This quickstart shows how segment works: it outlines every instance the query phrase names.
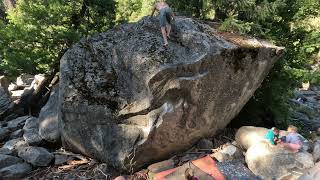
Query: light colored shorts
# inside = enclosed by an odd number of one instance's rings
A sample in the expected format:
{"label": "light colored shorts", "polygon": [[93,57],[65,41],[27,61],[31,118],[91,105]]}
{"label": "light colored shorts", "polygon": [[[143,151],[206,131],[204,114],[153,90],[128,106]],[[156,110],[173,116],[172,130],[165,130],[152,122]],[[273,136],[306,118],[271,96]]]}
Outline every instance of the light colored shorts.
{"label": "light colored shorts", "polygon": [[160,11],[160,26],[163,27],[169,24],[171,24],[172,16],[172,12],[170,7],[164,7],[166,8],[162,8]]}

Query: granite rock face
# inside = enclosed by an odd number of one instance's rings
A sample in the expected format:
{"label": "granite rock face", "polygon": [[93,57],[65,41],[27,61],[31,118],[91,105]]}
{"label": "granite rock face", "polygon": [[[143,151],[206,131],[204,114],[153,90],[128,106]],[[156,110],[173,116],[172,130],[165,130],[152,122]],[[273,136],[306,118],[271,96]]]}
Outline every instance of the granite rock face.
{"label": "granite rock face", "polygon": [[213,136],[219,129],[223,129],[239,112],[260,85],[277,59],[282,55],[283,49],[266,42],[225,33],[221,33],[207,25],[189,18],[177,17],[174,31],[168,48],[162,47],[162,41],[158,19],[147,17],[134,24],[127,24],[90,38],[82,40],[71,48],[62,58],[60,70],[61,76],[59,92],[59,114],[61,135],[64,146],[68,149],[85,154],[103,161],[119,169],[126,170],[136,170],[155,161],[167,158],[170,154],[187,149],[202,138]]}
{"label": "granite rock face", "polygon": [[0,115],[1,115],[6,112],[6,111],[14,106],[14,104],[10,98],[10,96],[8,92],[9,91],[5,89],[5,88],[0,86]]}
{"label": "granite rock face", "polygon": [[280,179],[294,174],[294,172],[303,172],[314,165],[311,155],[305,152],[303,153],[293,153],[279,146],[275,146],[265,141],[260,142],[255,144],[249,147],[249,149],[247,150],[245,159],[249,169],[256,175],[264,179]]}
{"label": "granite rock face", "polygon": [[58,114],[58,110],[59,100],[58,102],[59,96],[59,86],[55,86],[52,91],[49,99],[45,106],[41,109],[39,116],[40,125],[39,126],[39,133],[42,138],[50,142],[59,142],[60,140],[60,136]]}
{"label": "granite rock face", "polygon": [[[265,128],[261,127],[247,126],[241,126],[243,127],[239,128],[235,136],[235,139],[238,145],[245,150],[247,150],[249,147],[262,141],[265,140],[265,136],[270,129]],[[299,136],[300,140],[302,143],[302,150],[304,151],[308,151],[310,148],[310,144],[306,138],[304,138],[300,133]],[[288,135],[288,131],[280,130],[280,134],[279,137],[287,136]]]}

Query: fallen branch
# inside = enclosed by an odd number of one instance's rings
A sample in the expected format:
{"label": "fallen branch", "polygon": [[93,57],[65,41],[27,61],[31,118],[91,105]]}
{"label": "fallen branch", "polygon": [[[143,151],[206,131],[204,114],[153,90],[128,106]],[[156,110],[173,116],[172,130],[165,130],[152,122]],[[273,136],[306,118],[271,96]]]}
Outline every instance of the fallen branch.
{"label": "fallen branch", "polygon": [[97,170],[101,172],[106,178],[106,180],[108,180],[110,176],[110,175],[105,174],[101,169],[97,168]]}

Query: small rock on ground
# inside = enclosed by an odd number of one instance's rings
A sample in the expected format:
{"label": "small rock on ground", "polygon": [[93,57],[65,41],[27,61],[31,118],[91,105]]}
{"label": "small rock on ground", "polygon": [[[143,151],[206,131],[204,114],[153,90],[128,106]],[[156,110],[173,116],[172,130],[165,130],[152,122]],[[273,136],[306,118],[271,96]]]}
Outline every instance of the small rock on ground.
{"label": "small rock on ground", "polygon": [[39,119],[34,117],[30,117],[32,118],[27,119],[23,128],[23,130],[26,130],[24,131],[31,129],[38,129],[39,125]]}
{"label": "small rock on ground", "polygon": [[320,141],[316,141],[314,144],[313,151],[312,156],[313,154],[314,161],[316,162],[320,161]]}
{"label": "small rock on ground", "polygon": [[23,136],[24,139],[26,143],[30,146],[36,146],[40,144],[42,140],[42,138],[40,137],[38,129],[30,129],[26,130]]}
{"label": "small rock on ground", "polygon": [[5,168],[0,169],[0,177],[7,178],[15,179],[20,178],[26,176],[30,171],[31,173],[32,169],[31,165],[30,165],[26,163],[18,163],[20,164],[15,164],[7,167]]}
{"label": "small rock on ground", "polygon": [[22,116],[24,117],[20,117],[10,121],[7,123],[7,127],[12,130],[16,130],[20,128],[22,128],[25,123],[25,121],[29,118],[31,117],[29,116]]}
{"label": "small rock on ground", "polygon": [[55,161],[54,159],[54,165],[60,165],[64,164],[69,161],[75,159],[74,157],[63,154],[56,154],[54,155],[55,159],[54,157]]}
{"label": "small rock on ground", "polygon": [[10,130],[7,128],[0,128],[0,142],[5,140],[5,139],[9,137],[10,133]]}
{"label": "small rock on ground", "polygon": [[27,162],[35,166],[40,166],[44,167],[49,165],[53,159],[54,158],[53,154],[49,153],[45,148],[39,147],[33,147],[29,146],[31,147],[23,147],[18,149],[18,156],[25,160]]}
{"label": "small rock on ground", "polygon": [[18,158],[13,156],[0,154],[0,169],[3,168],[16,164],[22,162],[22,159]]}
{"label": "small rock on ground", "polygon": [[0,154],[7,155],[12,155],[13,153],[13,151],[9,149],[5,148],[0,148]]}
{"label": "small rock on ground", "polygon": [[14,139],[21,138],[23,134],[23,130],[22,129],[18,129],[20,130],[17,130],[11,133],[9,139]]}
{"label": "small rock on ground", "polygon": [[28,144],[23,140],[25,139],[19,138],[17,139],[13,139],[11,140],[6,142],[3,146],[3,148],[6,148],[10,150],[14,150],[18,148],[19,147],[28,146]]}
{"label": "small rock on ground", "polygon": [[207,139],[203,139],[199,140],[196,147],[199,149],[213,149],[213,142],[211,140]]}

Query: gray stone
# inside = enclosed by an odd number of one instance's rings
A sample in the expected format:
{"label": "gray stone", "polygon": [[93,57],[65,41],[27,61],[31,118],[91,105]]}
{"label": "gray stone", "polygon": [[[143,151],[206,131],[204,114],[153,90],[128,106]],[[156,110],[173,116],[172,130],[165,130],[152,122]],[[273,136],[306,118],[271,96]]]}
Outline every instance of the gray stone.
{"label": "gray stone", "polygon": [[31,129],[38,129],[39,127],[39,119],[34,117],[31,117],[27,119],[23,128],[23,130],[26,130],[24,131]]}
{"label": "gray stone", "polygon": [[197,144],[197,148],[200,149],[213,149],[213,142],[211,140],[207,139],[201,139]]}
{"label": "gray stone", "polygon": [[305,172],[303,175],[298,178],[298,180],[319,180],[320,176],[320,162],[318,163],[313,167]]}
{"label": "gray stone", "polygon": [[20,147],[27,146],[28,144],[23,140],[25,139],[19,138],[18,139],[14,139],[6,142],[3,146],[3,148],[6,148],[10,150],[14,150]]}
{"label": "gray stone", "polygon": [[18,86],[14,83],[10,83],[9,87],[8,85],[8,90],[10,91],[14,91],[18,89],[20,87]]}
{"label": "gray stone", "polygon": [[46,79],[44,75],[43,74],[39,74],[34,76],[34,80],[32,81],[31,86],[33,89],[37,90],[45,79]]}
{"label": "gray stone", "polygon": [[310,150],[311,150],[312,147],[312,143],[301,135],[299,133],[299,138],[302,144],[302,146],[301,150],[306,152]]}
{"label": "gray stone", "polygon": [[233,119],[252,96],[276,61],[282,55],[283,49],[266,42],[233,35],[224,36],[208,25],[189,18],[178,17],[175,23],[176,27],[175,40],[170,42],[168,48],[163,48],[163,44],[159,29],[158,19],[146,17],[134,24],[127,24],[88,39],[83,39],[66,52],[61,60],[60,69],[61,76],[59,90],[60,124],[63,143],[66,148],[94,157],[119,169],[128,170],[132,168],[136,170],[157,160],[166,159],[173,153],[187,149],[202,138],[211,137],[220,129],[224,128]]}
{"label": "gray stone", "polygon": [[76,159],[72,156],[71,156],[64,154],[55,154],[54,157],[54,165],[61,165],[71,160]]}
{"label": "gray stone", "polygon": [[7,148],[0,148],[0,154],[7,155],[13,155],[13,150],[11,150]]}
{"label": "gray stone", "polygon": [[20,117],[10,121],[7,123],[7,127],[13,130],[16,130],[23,127],[26,121],[26,120],[30,118],[30,116],[22,116],[24,117]]}
{"label": "gray stone", "polygon": [[313,148],[312,154],[315,162],[316,162],[320,161],[320,140],[319,140],[315,142]]}
{"label": "gray stone", "polygon": [[20,105],[21,104],[26,103],[28,102],[26,102],[29,97],[31,97],[33,92],[35,91],[34,88],[30,87],[27,87],[22,90],[12,91],[11,90],[12,95],[11,96],[13,100],[19,100]]}
{"label": "gray stone", "polygon": [[10,139],[16,139],[22,137],[23,133],[23,131],[24,130],[21,129],[17,130],[11,133],[10,135]]}
{"label": "gray stone", "polygon": [[16,164],[22,162],[22,159],[18,158],[13,156],[0,154],[0,169]]}
{"label": "gray stone", "polygon": [[6,111],[14,106],[14,104],[10,98],[10,96],[6,90],[2,87],[0,87],[0,115],[1,115],[6,112]]}
{"label": "gray stone", "polygon": [[0,128],[4,127],[8,124],[7,123],[6,121],[0,121]]}
{"label": "gray stone", "polygon": [[18,149],[18,156],[23,159],[27,162],[35,166],[37,166],[44,167],[49,165],[53,159],[54,157],[54,155],[48,152],[45,148],[39,147],[35,147],[29,146],[31,147],[23,147]]}
{"label": "gray stone", "polygon": [[298,160],[296,161],[303,165],[302,167],[299,167],[303,169],[308,169],[314,166],[314,160],[312,154],[311,154],[307,152],[301,152],[293,154],[295,155],[295,159]]}
{"label": "gray stone", "polygon": [[243,159],[243,154],[241,150],[234,145],[228,143],[224,145],[223,145],[220,150],[212,154],[212,156],[220,162],[230,161],[232,160],[239,159]]}
{"label": "gray stone", "polygon": [[7,116],[3,119],[5,121],[5,125],[7,125],[7,122],[17,118],[21,115],[19,115],[15,113],[14,113],[12,114],[11,114]]}
{"label": "gray stone", "polygon": [[[309,166],[309,159],[304,157],[306,157],[309,155],[301,154],[296,154],[284,149],[279,146],[275,146],[265,141],[261,141],[249,147],[249,149],[247,150],[245,159],[249,169],[256,175],[264,179],[279,179],[282,177],[289,176],[296,171],[296,169],[300,170],[305,168]],[[306,164],[301,164],[305,162]]]}
{"label": "gray stone", "polygon": [[0,141],[4,141],[5,139],[9,137],[11,131],[7,128],[5,126],[4,128],[0,128]]}
{"label": "gray stone", "polygon": [[33,83],[34,77],[35,76],[28,74],[21,74],[18,78],[17,76],[16,83],[19,87],[20,86],[28,85],[31,86],[32,81]]}
{"label": "gray stone", "polygon": [[21,99],[22,95],[30,94],[30,92],[33,92],[28,89],[24,89],[22,90],[17,90],[11,91],[11,96],[12,100],[16,101],[17,100]]}
{"label": "gray stone", "polygon": [[58,119],[58,110],[59,86],[55,86],[52,91],[49,99],[46,105],[42,108],[40,113],[39,116],[40,125],[39,126],[39,133],[41,137],[47,141],[52,142],[59,142],[60,140],[59,120]]}
{"label": "gray stone", "polygon": [[2,169],[0,169],[0,177],[14,179],[21,178],[25,176],[32,171],[32,166],[26,163],[19,163]]}
{"label": "gray stone", "polygon": [[40,144],[42,140],[42,138],[40,137],[38,129],[29,129],[25,131],[23,135],[23,137],[26,143],[30,146],[35,146]]}

